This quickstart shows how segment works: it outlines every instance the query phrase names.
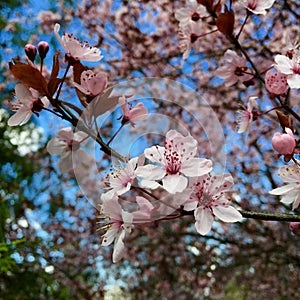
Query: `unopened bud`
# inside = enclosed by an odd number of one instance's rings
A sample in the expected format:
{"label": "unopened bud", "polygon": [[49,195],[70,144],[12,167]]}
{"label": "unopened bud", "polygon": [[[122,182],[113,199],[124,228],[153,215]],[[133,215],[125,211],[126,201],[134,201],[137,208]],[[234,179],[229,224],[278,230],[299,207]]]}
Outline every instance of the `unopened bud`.
{"label": "unopened bud", "polygon": [[33,62],[34,62],[36,56],[37,50],[35,46],[31,44],[26,44],[24,48],[26,54],[29,59]]}
{"label": "unopened bud", "polygon": [[289,226],[290,230],[296,235],[300,236],[300,222],[291,222]]}
{"label": "unopened bud", "polygon": [[292,130],[289,128],[285,128],[286,133],[281,134],[278,132],[275,133],[272,139],[272,145],[275,150],[280,154],[285,155],[292,154],[296,145],[296,142],[294,138]]}
{"label": "unopened bud", "polygon": [[43,59],[46,57],[47,53],[49,50],[49,44],[47,42],[43,41],[39,42],[38,46],[38,50],[40,58]]}

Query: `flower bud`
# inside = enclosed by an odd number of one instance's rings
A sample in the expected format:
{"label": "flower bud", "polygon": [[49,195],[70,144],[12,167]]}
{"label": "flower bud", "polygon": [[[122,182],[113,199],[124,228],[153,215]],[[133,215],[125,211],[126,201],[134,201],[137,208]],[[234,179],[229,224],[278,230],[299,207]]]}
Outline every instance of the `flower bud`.
{"label": "flower bud", "polygon": [[49,44],[47,42],[43,41],[39,42],[38,46],[38,50],[40,58],[43,59],[46,57],[47,53],[49,50]]}
{"label": "flower bud", "polygon": [[296,235],[300,236],[300,222],[291,222],[289,226],[290,230]]}
{"label": "flower bud", "polygon": [[278,132],[275,133],[272,139],[272,145],[274,149],[275,150],[280,154],[284,155],[291,154],[294,152],[294,149],[296,145],[296,142],[294,138],[292,130],[289,128],[285,128],[286,133],[281,134]]}
{"label": "flower bud", "polygon": [[37,50],[35,46],[31,44],[26,44],[24,48],[26,54],[29,59],[33,62],[34,62],[36,56]]}

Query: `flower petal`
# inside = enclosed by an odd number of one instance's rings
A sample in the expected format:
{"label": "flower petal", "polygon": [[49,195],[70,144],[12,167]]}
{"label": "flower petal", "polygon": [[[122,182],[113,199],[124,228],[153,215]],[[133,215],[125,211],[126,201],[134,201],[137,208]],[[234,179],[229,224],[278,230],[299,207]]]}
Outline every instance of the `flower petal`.
{"label": "flower petal", "polygon": [[212,206],[213,213],[221,220],[225,222],[236,222],[241,221],[242,217],[242,216],[239,211],[237,211],[234,207],[230,206],[227,206],[220,205],[213,207]]}
{"label": "flower petal", "polygon": [[206,174],[208,174],[211,170],[212,172],[212,161],[207,159],[201,158],[191,158],[188,160],[184,161],[183,165],[182,163],[181,171],[184,175],[192,177],[200,176]]}
{"label": "flower petal", "polygon": [[202,235],[206,235],[211,229],[213,221],[213,216],[210,210],[211,209],[205,208],[204,209],[200,207],[196,209],[194,213],[195,217],[196,220],[195,225],[197,232],[201,234]]}
{"label": "flower petal", "polygon": [[163,181],[163,188],[169,192],[169,193],[174,194],[178,192],[182,192],[187,186],[188,182],[188,179],[185,177],[181,175],[177,174],[173,175],[167,175],[167,176],[163,178],[162,183]]}

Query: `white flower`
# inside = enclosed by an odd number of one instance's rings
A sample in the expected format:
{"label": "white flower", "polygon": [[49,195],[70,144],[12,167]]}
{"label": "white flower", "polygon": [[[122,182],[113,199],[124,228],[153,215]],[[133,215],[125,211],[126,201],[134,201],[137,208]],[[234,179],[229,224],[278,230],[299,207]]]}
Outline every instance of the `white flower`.
{"label": "white flower", "polygon": [[238,121],[239,125],[238,123],[239,130],[238,128],[238,133],[248,132],[249,133],[252,123],[257,117],[257,112],[252,110],[254,109],[254,105],[255,107],[257,97],[249,97],[249,102],[248,100],[247,108],[243,110],[239,110],[239,114],[240,114]]}
{"label": "white flower", "polygon": [[160,186],[156,181],[162,181],[162,187],[170,193],[172,194],[183,191],[187,187],[188,181],[186,176],[191,177],[200,176],[209,173],[212,169],[212,163],[209,159],[197,158],[195,157],[197,150],[197,141],[189,135],[185,137],[175,130],[171,130],[166,134],[165,147],[155,146],[144,150],[145,157],[155,164],[150,164],[138,167],[136,171],[136,175],[141,177],[144,179],[140,182],[144,187],[151,188],[156,188]]}
{"label": "white flower", "polygon": [[106,233],[103,235],[102,246],[109,246],[114,240],[114,247],[112,259],[114,264],[123,258],[125,246],[123,241],[125,237],[126,233],[130,233],[132,228],[132,222],[133,218],[132,214],[123,210],[121,206],[118,202],[118,197],[114,196],[113,198],[108,200],[104,201],[101,209],[101,213],[104,217],[108,218],[108,222],[100,229],[108,229]]}
{"label": "white flower", "polygon": [[290,88],[294,88],[299,89],[300,87],[300,51],[299,49],[294,51],[293,55],[292,59],[291,59],[284,55],[277,55],[275,56],[275,60],[276,64],[274,66],[277,70],[283,74],[287,74],[287,82]]}
{"label": "white flower", "polygon": [[225,80],[225,86],[231,86],[237,82],[239,81],[244,82],[248,81],[253,78],[253,75],[249,74],[249,70],[247,66],[246,67],[247,60],[243,57],[239,56],[235,51],[229,49],[225,52],[224,57],[224,65],[221,67],[217,69],[216,74],[218,77],[226,79]]}
{"label": "white flower", "polygon": [[90,45],[85,42],[81,42],[70,34],[64,33],[61,39],[60,35],[58,33],[60,29],[60,24],[56,23],[54,27],[54,33],[56,37],[60,43],[67,53],[69,55],[75,59],[76,60],[83,60],[92,62],[96,62],[102,59],[104,57],[102,56],[101,55],[101,51],[95,47],[90,46]]}
{"label": "white flower", "polygon": [[195,0],[187,0],[186,3],[186,7],[181,8],[176,10],[175,14],[175,18],[180,22],[179,26],[181,27],[185,27],[189,25],[191,21],[192,22],[196,22],[202,18],[208,16],[208,14],[206,8],[202,5],[198,5],[197,1]]}
{"label": "white flower", "polygon": [[198,52],[200,47],[201,40],[199,37],[203,34],[203,30],[201,25],[198,21],[198,23],[193,22],[184,27],[180,27],[178,35],[179,35],[179,47],[181,52],[183,52],[183,59],[187,59],[189,56],[191,49],[193,48],[195,52]]}
{"label": "white flower", "polygon": [[50,103],[47,97],[38,98],[38,92],[32,89],[30,89],[26,86],[22,84],[17,84],[15,87],[15,91],[16,97],[19,101],[12,103],[12,110],[17,112],[9,118],[8,123],[9,126],[13,126],[22,125],[28,122],[33,113],[38,114],[44,107],[48,107]]}
{"label": "white flower", "polygon": [[60,171],[63,173],[65,173],[73,169],[72,151],[75,151],[79,161],[83,163],[88,160],[88,154],[80,148],[80,144],[85,141],[88,135],[83,132],[77,132],[73,133],[72,127],[62,129],[58,132],[58,136],[53,138],[48,142],[47,147],[47,151],[52,155],[60,155],[61,157],[59,163],[58,163]]}
{"label": "white flower", "polygon": [[[299,206],[300,202],[300,168],[298,164],[293,163],[293,164],[286,166],[281,167],[279,170],[278,174],[284,182],[288,183],[287,184],[281,187],[273,189],[269,193],[273,195],[279,195],[283,196],[281,200],[282,203],[284,203],[288,204],[293,203],[292,208],[293,210],[297,208]],[[299,163],[299,161],[296,162]]]}
{"label": "white flower", "polygon": [[[216,216],[221,220],[225,222],[236,222],[241,220],[242,216],[234,207],[230,206],[225,194],[226,192],[230,191],[233,184],[233,177],[229,174],[222,175],[216,175],[212,177],[206,175],[190,180],[190,187],[184,192],[188,199],[184,204],[184,209],[188,211],[194,210],[194,214],[196,222],[195,225],[197,231],[203,235],[207,234],[211,229],[214,217]],[[184,197],[184,194],[179,196]]]}
{"label": "white flower", "polygon": [[250,11],[254,14],[260,14],[264,15],[268,12],[266,10],[272,7],[275,1],[276,0],[240,0],[240,1],[242,4],[244,6]]}
{"label": "white flower", "polygon": [[90,71],[92,70],[82,71],[80,80],[81,84],[74,82],[73,81],[73,85],[83,93],[90,96],[95,96],[103,92],[107,85],[107,74],[104,72],[100,72],[96,74],[92,71]]}
{"label": "white flower", "polygon": [[107,176],[108,181],[107,182],[109,186],[110,190],[102,195],[101,198],[103,200],[107,200],[113,197],[113,195],[121,195],[129,191],[133,182],[136,177],[135,173],[135,169],[136,169],[139,157],[135,157],[137,158],[133,158],[126,163],[125,166],[120,166],[120,167],[116,169],[111,171]]}

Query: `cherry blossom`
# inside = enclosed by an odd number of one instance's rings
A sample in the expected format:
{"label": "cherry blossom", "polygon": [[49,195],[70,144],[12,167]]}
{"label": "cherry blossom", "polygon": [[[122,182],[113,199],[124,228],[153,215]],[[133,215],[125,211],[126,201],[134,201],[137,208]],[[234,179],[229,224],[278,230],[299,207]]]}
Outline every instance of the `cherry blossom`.
{"label": "cherry blossom", "polygon": [[101,93],[103,92],[107,85],[107,74],[104,72],[98,72],[96,75],[92,70],[82,71],[80,80],[81,84],[74,82],[73,83],[74,86],[83,93],[90,96],[96,96]]}
{"label": "cherry blossom", "polygon": [[275,150],[280,154],[285,155],[292,154],[296,145],[296,143],[292,130],[289,128],[285,128],[285,132],[287,132],[282,134],[280,132],[276,132],[273,137],[272,140],[272,145]]}
{"label": "cherry blossom", "polygon": [[199,51],[200,45],[200,41],[199,37],[203,34],[203,30],[201,25],[200,22],[193,22],[184,27],[179,27],[179,34],[178,32],[179,38],[179,47],[181,52],[183,52],[183,58],[184,60],[188,58],[190,54],[190,52],[192,48],[197,52]]}
{"label": "cherry blossom", "polygon": [[82,42],[77,39],[70,34],[64,33],[61,39],[60,35],[58,33],[60,29],[60,24],[56,23],[54,27],[54,33],[56,37],[69,56],[70,56],[76,60],[83,60],[91,62],[95,62],[99,61],[104,57],[102,56],[101,55],[101,51],[95,47],[90,46],[87,42]]}
{"label": "cherry blossom", "polygon": [[287,204],[293,203],[292,208],[293,210],[297,208],[299,206],[300,202],[300,170],[299,161],[295,161],[298,163],[293,163],[290,165],[281,167],[279,170],[278,174],[284,182],[288,183],[287,184],[281,187],[273,189],[269,193],[273,195],[278,195],[282,196],[281,202]]}
{"label": "cherry blossom", "polygon": [[287,75],[287,82],[290,88],[294,88],[299,89],[300,87],[300,50],[298,49],[296,50],[295,50],[293,55],[291,59],[288,57],[284,55],[277,55],[275,56],[275,60],[276,64],[274,66],[278,71],[282,73]]}
{"label": "cherry blossom", "polygon": [[114,197],[108,200],[104,201],[101,207],[101,215],[109,221],[100,229],[107,229],[106,233],[102,236],[103,240],[101,246],[109,246],[114,240],[114,248],[112,258],[113,263],[115,263],[122,259],[124,252],[125,247],[124,240],[126,233],[130,233],[132,229],[132,224],[133,216],[131,213],[124,211],[118,201],[118,197],[115,195]]}
{"label": "cherry blossom", "polygon": [[147,110],[142,102],[137,103],[136,107],[132,107],[124,96],[123,96],[119,98],[119,103],[121,107],[123,113],[123,117],[122,122],[124,124],[128,122],[129,122],[134,125],[134,122],[141,121],[142,121],[148,118],[148,115]]}
{"label": "cherry blossom", "polygon": [[61,155],[60,160],[58,164],[59,168],[62,173],[65,173],[73,169],[72,151],[75,151],[79,161],[83,163],[88,160],[88,156],[86,152],[80,149],[80,144],[84,142],[88,136],[86,133],[78,131],[74,133],[71,127],[61,129],[58,133],[57,137],[52,138],[47,145],[47,151],[52,155]]}
{"label": "cherry blossom", "polygon": [[136,175],[142,178],[141,184],[146,187],[154,189],[161,185],[155,181],[162,181],[162,187],[170,193],[172,194],[183,191],[187,187],[188,181],[186,176],[191,177],[200,176],[209,173],[212,169],[212,162],[207,159],[195,157],[197,150],[197,141],[189,135],[185,137],[175,130],[171,130],[167,132],[165,142],[163,147],[157,145],[147,149],[144,152],[146,158],[155,164],[140,166],[136,169]]}
{"label": "cherry blossom", "polygon": [[229,201],[225,196],[226,192],[230,191],[233,184],[233,177],[229,174],[211,176],[207,174],[196,178],[192,178],[188,189],[184,192],[188,199],[184,204],[184,209],[188,211],[194,210],[195,222],[196,229],[200,234],[205,235],[211,230],[214,217],[215,215],[221,220],[225,222],[237,222],[242,219],[242,215],[233,207],[229,205]]}
{"label": "cherry blossom", "polygon": [[254,14],[260,14],[264,15],[268,12],[266,10],[272,7],[275,1],[276,0],[240,0],[240,1],[244,7],[245,6],[248,10]]}
{"label": "cherry blossom", "polygon": [[249,100],[247,106],[248,107],[243,110],[240,110],[239,113],[238,125],[239,129],[238,128],[238,133],[248,132],[249,133],[252,123],[257,117],[257,112],[258,111],[254,110],[254,105],[255,107],[257,97],[249,97]]}
{"label": "cherry blossom", "polygon": [[238,82],[238,81],[245,82],[250,81],[253,77],[253,75],[249,74],[249,70],[247,66],[246,65],[246,59],[238,55],[235,51],[229,49],[225,52],[224,57],[224,65],[221,67],[217,69],[216,74],[218,77],[226,79],[225,80],[225,86],[231,86]]}
{"label": "cherry blossom", "polygon": [[186,3],[186,7],[181,8],[176,10],[175,13],[175,18],[180,22],[178,26],[183,27],[189,26],[190,22],[195,22],[199,21],[202,17],[208,16],[206,9],[203,5],[199,5],[196,0],[187,0]]}
{"label": "cherry blossom", "polygon": [[273,70],[269,70],[266,74],[265,78],[265,82],[267,90],[271,93],[277,95],[281,95],[285,93],[289,87],[287,81],[287,75],[283,74],[279,72],[273,72]]}
{"label": "cherry blossom", "polygon": [[103,200],[108,200],[114,196],[115,194],[117,195],[121,195],[125,193],[130,190],[131,186],[136,178],[135,171],[138,163],[139,157],[135,157],[130,160],[123,166],[122,167],[121,162],[117,169],[111,171],[107,176],[107,182],[106,182],[109,187],[110,190],[102,195],[101,198]]}
{"label": "cherry blossom", "polygon": [[8,125],[11,126],[23,125],[28,122],[34,112],[38,117],[38,112],[40,112],[44,107],[48,107],[50,103],[47,97],[38,98],[38,93],[36,90],[29,88],[23,84],[17,84],[15,87],[15,94],[18,101],[12,103],[11,111],[16,111],[16,113],[10,117],[8,121]]}

